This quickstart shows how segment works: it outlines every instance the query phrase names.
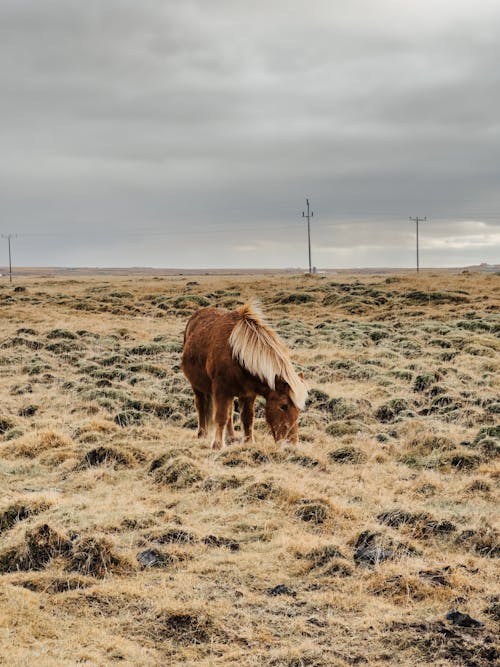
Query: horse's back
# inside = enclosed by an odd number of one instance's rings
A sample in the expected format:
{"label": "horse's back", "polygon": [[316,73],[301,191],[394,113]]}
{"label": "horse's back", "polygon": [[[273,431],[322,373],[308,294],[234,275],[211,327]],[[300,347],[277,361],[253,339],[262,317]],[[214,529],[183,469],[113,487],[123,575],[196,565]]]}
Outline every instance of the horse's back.
{"label": "horse's back", "polygon": [[184,335],[184,344],[189,346],[201,344],[208,345],[215,339],[225,336],[229,337],[230,332],[234,325],[232,312],[212,307],[208,307],[199,310],[192,315],[187,324]]}
{"label": "horse's back", "polygon": [[229,345],[229,337],[237,318],[237,314],[230,311],[209,307],[197,311],[189,320],[186,326],[184,337],[184,346],[182,360],[182,368],[184,373],[193,386],[201,391],[208,391],[215,368],[220,369],[228,365],[233,365],[231,351]]}

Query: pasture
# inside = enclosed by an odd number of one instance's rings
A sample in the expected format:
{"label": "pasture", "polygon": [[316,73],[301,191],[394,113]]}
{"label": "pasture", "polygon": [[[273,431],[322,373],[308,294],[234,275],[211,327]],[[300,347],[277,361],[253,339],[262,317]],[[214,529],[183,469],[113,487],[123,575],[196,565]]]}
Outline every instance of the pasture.
{"label": "pasture", "polygon": [[[368,665],[428,665],[482,667],[497,662],[500,601],[497,579],[500,548],[498,505],[500,433],[499,348],[500,276],[446,272],[415,275],[107,277],[69,279],[27,278],[13,287],[0,283],[0,665],[222,665],[292,667]],[[256,296],[266,316],[290,348],[296,369],[303,372],[310,389],[309,402],[300,417],[299,446],[275,446],[258,406],[254,446],[233,445],[212,452],[209,439],[196,441],[196,417],[191,390],[180,369],[183,330],[188,317],[200,306],[234,307]],[[463,628],[444,618],[452,608],[468,614],[483,625]]]}

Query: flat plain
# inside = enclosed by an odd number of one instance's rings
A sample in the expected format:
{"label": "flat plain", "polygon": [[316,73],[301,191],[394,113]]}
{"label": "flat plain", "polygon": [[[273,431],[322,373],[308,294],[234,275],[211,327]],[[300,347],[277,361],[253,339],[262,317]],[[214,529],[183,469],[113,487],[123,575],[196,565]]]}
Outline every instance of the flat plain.
{"label": "flat plain", "polygon": [[[427,665],[479,667],[498,663],[500,535],[498,521],[500,402],[498,375],[500,276],[465,272],[411,275],[130,277],[24,278],[13,287],[0,283],[0,665],[226,665],[287,667],[369,665]],[[304,372],[311,393],[300,419],[300,445],[278,448],[267,431],[259,406],[254,446],[233,445],[215,453],[207,440],[196,440],[196,420],[191,391],[180,370],[183,328],[190,314],[205,305],[231,308],[257,298],[266,316],[289,346],[296,367]],[[454,609],[470,616],[445,616]]]}

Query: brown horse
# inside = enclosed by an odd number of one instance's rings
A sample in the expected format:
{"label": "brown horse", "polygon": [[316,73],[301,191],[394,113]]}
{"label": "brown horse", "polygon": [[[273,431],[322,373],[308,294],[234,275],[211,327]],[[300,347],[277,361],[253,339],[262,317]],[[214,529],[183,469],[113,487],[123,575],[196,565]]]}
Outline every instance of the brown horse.
{"label": "brown horse", "polygon": [[205,437],[214,420],[216,428],[212,448],[219,449],[224,445],[225,430],[229,440],[234,440],[233,415],[234,396],[238,398],[245,442],[253,442],[254,401],[258,395],[266,398],[265,417],[276,442],[287,441],[296,444],[298,440],[298,411],[303,409],[307,396],[307,389],[301,375],[297,374],[291,363],[288,350],[273,330],[264,322],[260,313],[255,307],[247,304],[234,311],[223,310],[210,307],[199,310],[188,321],[185,332],[182,368],[194,391],[198,420],[198,437]]}

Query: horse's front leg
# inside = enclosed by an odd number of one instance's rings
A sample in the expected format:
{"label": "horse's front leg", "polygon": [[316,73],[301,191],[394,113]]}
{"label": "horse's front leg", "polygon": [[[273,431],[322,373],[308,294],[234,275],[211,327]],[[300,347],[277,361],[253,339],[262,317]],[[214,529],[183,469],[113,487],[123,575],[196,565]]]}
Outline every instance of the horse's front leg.
{"label": "horse's front leg", "polygon": [[243,426],[244,434],[244,443],[253,443],[253,433],[254,411],[255,396],[251,397],[243,397],[239,398],[239,403],[241,406],[241,411],[240,418]]}
{"label": "horse's front leg", "polygon": [[220,391],[214,390],[215,412],[215,432],[214,439],[212,443],[212,449],[221,449],[224,445],[224,434],[225,428],[231,418],[232,421],[233,396],[229,396]]}

